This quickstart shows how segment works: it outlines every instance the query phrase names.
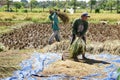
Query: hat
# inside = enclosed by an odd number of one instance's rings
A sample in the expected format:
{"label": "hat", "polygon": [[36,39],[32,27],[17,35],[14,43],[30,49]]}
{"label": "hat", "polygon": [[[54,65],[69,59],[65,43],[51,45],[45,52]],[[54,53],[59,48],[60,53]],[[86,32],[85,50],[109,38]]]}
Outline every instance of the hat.
{"label": "hat", "polygon": [[81,17],[84,16],[90,17],[87,12],[85,12],[81,14]]}

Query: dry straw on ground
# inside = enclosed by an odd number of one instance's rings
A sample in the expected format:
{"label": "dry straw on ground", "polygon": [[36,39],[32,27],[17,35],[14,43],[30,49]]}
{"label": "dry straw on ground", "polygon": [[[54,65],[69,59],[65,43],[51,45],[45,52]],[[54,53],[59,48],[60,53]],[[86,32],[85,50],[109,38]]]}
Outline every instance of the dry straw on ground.
{"label": "dry straw on ground", "polygon": [[29,52],[30,53],[23,51],[25,52],[21,52],[17,50],[11,50],[4,52],[0,52],[0,78],[4,78],[7,77],[12,76],[13,72],[20,69],[20,65],[18,64],[22,63],[20,62],[26,59],[30,58],[31,53]]}
{"label": "dry straw on ground", "polygon": [[[0,42],[1,42],[7,47],[9,47],[9,49],[17,49],[34,48],[41,48],[45,47],[48,43],[48,40],[52,32],[51,25],[52,24],[39,24],[35,23],[37,24],[28,24],[23,26],[22,28],[13,30],[12,32],[3,34],[0,38]],[[94,24],[90,24],[88,32],[86,36],[89,43],[90,42],[95,42],[93,41],[99,42],[103,42],[107,40],[119,40],[120,38],[120,26],[116,25],[110,25]],[[71,26],[73,25],[69,24],[65,25],[61,24],[58,26],[60,26],[61,40],[69,40],[69,36],[71,35]]]}
{"label": "dry straw on ground", "polygon": [[[98,54],[103,52],[107,53],[106,52],[112,53],[110,54],[120,55],[120,40],[115,40],[111,41],[99,42],[95,42],[87,43],[86,47],[87,49],[86,48],[87,52],[88,52],[92,54]],[[65,53],[63,52],[67,53],[65,52],[69,53],[69,52],[70,41],[69,40],[65,40],[63,41],[59,42],[61,43],[57,42],[52,45],[49,45],[45,47],[42,49],[44,53],[45,52],[52,52]]]}
{"label": "dry straw on ground", "polygon": [[81,77],[82,79],[82,77],[87,75],[96,73],[97,72],[101,73],[103,78],[105,76],[107,76],[102,74],[104,74],[106,73],[102,72],[102,70],[105,66],[109,65],[107,64],[105,65],[100,67],[100,66],[97,65],[99,64],[92,65],[86,64],[82,62],[76,62],[69,60],[65,60],[67,61],[58,61],[50,65],[44,69],[43,74],[43,75],[50,76],[48,75],[59,74],[64,74],[69,76],[73,76],[78,78],[80,80]]}

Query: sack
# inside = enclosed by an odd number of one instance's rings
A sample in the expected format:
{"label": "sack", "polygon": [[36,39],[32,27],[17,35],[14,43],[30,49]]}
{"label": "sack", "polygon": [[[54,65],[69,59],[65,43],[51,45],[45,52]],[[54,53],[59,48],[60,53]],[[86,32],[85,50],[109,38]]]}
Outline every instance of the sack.
{"label": "sack", "polygon": [[85,53],[85,46],[86,46],[84,41],[82,41],[84,40],[79,37],[77,37],[73,43],[72,42],[72,46],[71,44],[69,49],[70,53],[70,58],[73,58],[81,54]]}

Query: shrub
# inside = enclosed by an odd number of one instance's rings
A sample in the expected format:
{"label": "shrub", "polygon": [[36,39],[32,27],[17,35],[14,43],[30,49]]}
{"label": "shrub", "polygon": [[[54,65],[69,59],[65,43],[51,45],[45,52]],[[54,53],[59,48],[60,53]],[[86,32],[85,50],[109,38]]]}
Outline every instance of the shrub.
{"label": "shrub", "polygon": [[26,9],[24,10],[22,10],[22,12],[27,13],[29,11]]}
{"label": "shrub", "polygon": [[95,13],[100,13],[100,9],[96,8],[98,9],[95,9]]}
{"label": "shrub", "polygon": [[116,12],[119,14],[120,14],[120,11]]}

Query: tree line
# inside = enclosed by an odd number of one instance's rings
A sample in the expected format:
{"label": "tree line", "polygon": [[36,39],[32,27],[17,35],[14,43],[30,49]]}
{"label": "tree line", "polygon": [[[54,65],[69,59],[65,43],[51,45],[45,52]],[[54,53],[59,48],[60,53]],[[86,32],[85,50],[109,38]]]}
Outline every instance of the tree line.
{"label": "tree line", "polygon": [[63,8],[61,9],[66,8],[73,8],[75,13],[77,9],[90,9],[90,12],[93,12],[93,10],[96,10],[96,12],[99,12],[100,9],[107,10],[109,10],[111,12],[114,10],[116,10],[117,13],[120,13],[119,9],[120,7],[120,0],[91,0],[88,2],[83,1],[71,0],[59,1],[61,0],[46,1],[42,1],[38,2],[37,0],[30,0],[28,3],[28,0],[22,0],[19,2],[20,1],[6,0],[0,0],[0,3],[1,7],[6,6],[6,11],[12,11],[10,10],[14,7],[16,10],[17,11],[18,9],[25,8],[25,9],[30,8],[31,12],[34,8],[43,8],[43,12],[45,8]]}

